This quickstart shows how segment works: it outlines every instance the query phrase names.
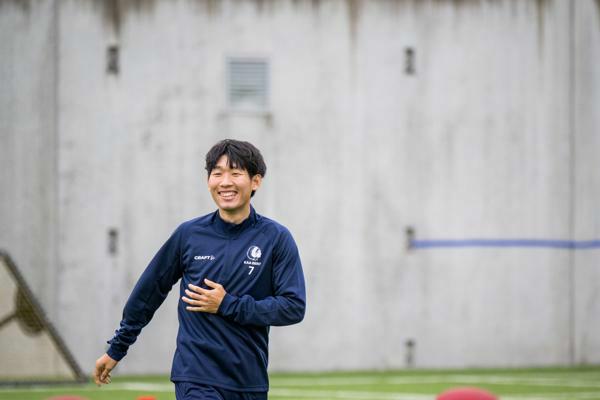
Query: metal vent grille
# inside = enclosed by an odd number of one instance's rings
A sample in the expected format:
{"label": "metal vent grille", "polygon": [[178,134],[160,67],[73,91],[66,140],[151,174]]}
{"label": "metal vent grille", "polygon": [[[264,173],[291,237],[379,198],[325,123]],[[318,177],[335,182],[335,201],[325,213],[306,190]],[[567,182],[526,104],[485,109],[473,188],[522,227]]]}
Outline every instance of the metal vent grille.
{"label": "metal vent grille", "polygon": [[268,105],[268,90],[269,68],[268,61],[261,59],[230,59],[228,63],[229,100],[229,104],[233,109],[250,110],[265,110]]}

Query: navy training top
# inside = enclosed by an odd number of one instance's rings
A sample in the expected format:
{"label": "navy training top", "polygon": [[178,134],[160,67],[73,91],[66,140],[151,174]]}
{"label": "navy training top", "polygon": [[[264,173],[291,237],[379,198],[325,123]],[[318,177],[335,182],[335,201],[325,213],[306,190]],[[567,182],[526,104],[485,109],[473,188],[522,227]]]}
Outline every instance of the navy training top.
{"label": "navy training top", "polygon": [[220,218],[218,211],[183,223],[175,231],[151,261],[134,288],[125,306],[120,327],[110,341],[107,354],[117,361],[122,359],[176,282],[180,279],[180,297],[189,283],[206,288],[205,278],[221,284],[227,292],[216,314],[187,311],[187,304],[180,299],[178,306],[179,331],[177,337],[177,346],[172,365],[171,380],[194,382],[236,391],[263,392],[268,390],[268,341],[269,325],[282,326],[301,322],[305,312],[305,286],[301,263],[296,245],[289,231],[279,223],[258,214],[251,208],[250,217],[237,225],[228,223]]}

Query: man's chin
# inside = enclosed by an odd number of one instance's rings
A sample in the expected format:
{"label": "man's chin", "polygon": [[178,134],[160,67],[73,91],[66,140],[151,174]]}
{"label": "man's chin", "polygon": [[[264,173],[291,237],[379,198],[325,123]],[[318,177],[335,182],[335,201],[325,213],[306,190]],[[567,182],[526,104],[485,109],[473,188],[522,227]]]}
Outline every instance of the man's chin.
{"label": "man's chin", "polygon": [[234,213],[240,211],[244,207],[238,204],[224,204],[220,203],[222,204],[218,204],[219,209],[225,212],[230,213]]}

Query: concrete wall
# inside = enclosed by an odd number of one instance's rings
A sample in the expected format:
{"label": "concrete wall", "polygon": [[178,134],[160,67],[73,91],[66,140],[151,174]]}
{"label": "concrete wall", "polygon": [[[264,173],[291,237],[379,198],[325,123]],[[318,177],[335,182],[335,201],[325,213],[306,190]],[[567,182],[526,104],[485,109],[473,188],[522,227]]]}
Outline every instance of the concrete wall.
{"label": "concrete wall", "polygon": [[[226,136],[250,140],[263,150],[270,170],[254,204],[258,210],[290,227],[301,249],[309,291],[308,315],[300,326],[272,329],[271,364],[274,369],[398,368],[407,366],[406,340],[416,341],[413,359],[415,367],[517,366],[600,362],[600,341],[592,333],[598,330],[596,250],[524,249],[476,249],[406,250],[405,227],[413,226],[419,238],[502,238],[587,239],[600,237],[600,219],[595,211],[600,185],[595,151],[598,147],[599,50],[600,5],[593,1],[191,1],[30,2],[25,10],[8,1],[0,7],[0,29],[13,45],[24,40],[31,49],[40,36],[55,46],[57,80],[43,63],[1,48],[13,67],[0,75],[15,88],[1,94],[3,104],[19,100],[32,84],[9,78],[22,67],[56,85],[57,102],[30,93],[28,99],[39,101],[34,117],[46,116],[57,128],[52,137],[36,126],[25,136],[18,133],[30,120],[21,104],[2,127],[2,141],[24,147],[28,139],[54,142],[56,150],[36,161],[41,169],[22,178],[28,161],[23,153],[2,150],[2,187],[34,188],[37,181],[56,197],[29,199],[23,191],[2,197],[2,246],[9,248],[20,265],[54,277],[49,304],[55,304],[55,322],[83,365],[89,368],[118,324],[121,309],[135,281],[153,254],[180,221],[214,210],[205,188],[203,156],[213,142]],[[226,58],[239,55],[268,57],[272,71],[269,113],[236,113],[228,108],[226,98]],[[166,372],[169,367],[176,334],[175,296],[168,298],[120,368],[125,372]],[[61,263],[46,270],[23,256],[25,234],[18,227],[26,218],[17,211],[28,202],[55,219],[31,222],[57,250]],[[106,73],[106,47],[116,45],[121,49],[119,74]],[[14,27],[14,23],[28,18],[46,22],[59,39],[35,25]],[[415,74],[404,73],[407,46],[415,50]],[[118,232],[116,255],[108,253],[110,229]],[[59,231],[58,236],[47,234],[46,227]]]}
{"label": "concrete wall", "polygon": [[[573,13],[574,24],[572,46],[574,54],[572,76],[572,126],[575,133],[572,144],[574,166],[572,211],[574,220],[574,236],[582,238],[600,237],[600,219],[598,213],[598,204],[600,204],[600,159],[597,154],[600,149],[600,113],[597,108],[600,103],[600,74],[597,66],[600,59],[600,3],[597,1],[578,4]],[[598,267],[598,251],[594,252],[578,252],[573,255],[574,266],[572,279],[575,298],[574,316],[575,361],[585,363],[600,363],[600,337],[596,334],[600,329],[600,286],[589,283],[600,282],[600,271]]]}
{"label": "concrete wall", "polygon": [[58,180],[56,171],[57,159],[57,132],[56,128],[57,106],[56,102],[57,90],[57,11],[53,3],[49,1],[35,3],[2,1],[0,5],[0,217],[0,248],[6,249],[21,267],[32,288],[39,296],[51,316],[58,317],[55,300],[57,293],[57,241],[58,214],[57,204]]}

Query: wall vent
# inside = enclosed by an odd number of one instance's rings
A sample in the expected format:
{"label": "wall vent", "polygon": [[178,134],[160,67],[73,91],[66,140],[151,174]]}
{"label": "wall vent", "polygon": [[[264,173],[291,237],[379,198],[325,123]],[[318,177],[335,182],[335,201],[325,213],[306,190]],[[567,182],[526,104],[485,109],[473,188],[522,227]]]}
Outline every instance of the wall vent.
{"label": "wall vent", "polygon": [[228,61],[228,100],[230,108],[236,110],[259,111],[264,111],[268,108],[269,88],[269,65],[267,60],[254,58],[230,58]]}

